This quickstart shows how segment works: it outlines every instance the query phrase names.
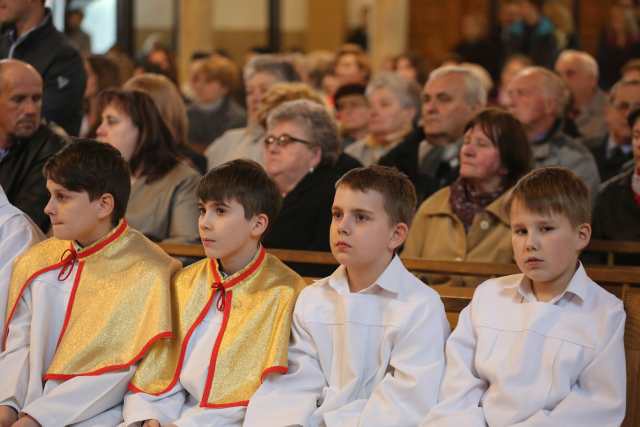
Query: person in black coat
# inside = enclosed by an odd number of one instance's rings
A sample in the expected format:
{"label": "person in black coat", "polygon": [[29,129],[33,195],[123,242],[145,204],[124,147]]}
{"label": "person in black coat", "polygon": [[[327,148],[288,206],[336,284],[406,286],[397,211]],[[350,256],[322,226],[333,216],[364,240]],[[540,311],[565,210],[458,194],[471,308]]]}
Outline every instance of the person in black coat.
{"label": "person in black coat", "polygon": [[6,2],[0,10],[0,58],[9,58],[22,60],[30,64],[42,75],[44,82],[44,93],[42,103],[42,116],[63,128],[68,135],[78,136],[83,116],[83,99],[86,82],[86,74],[81,56],[64,35],[54,27],[50,10],[44,7],[44,1]]}
{"label": "person in black coat", "polygon": [[[268,248],[275,248],[322,251],[329,252],[329,227],[332,219],[331,210],[335,189],[335,182],[339,179],[339,174],[334,165],[338,156],[339,144],[337,126],[326,108],[310,100],[301,99],[283,103],[270,112],[267,121],[267,135],[265,139],[265,169],[283,196],[283,204],[279,215],[271,226],[264,239],[264,245]],[[318,277],[328,275],[332,269],[322,266],[291,264],[300,275]]]}

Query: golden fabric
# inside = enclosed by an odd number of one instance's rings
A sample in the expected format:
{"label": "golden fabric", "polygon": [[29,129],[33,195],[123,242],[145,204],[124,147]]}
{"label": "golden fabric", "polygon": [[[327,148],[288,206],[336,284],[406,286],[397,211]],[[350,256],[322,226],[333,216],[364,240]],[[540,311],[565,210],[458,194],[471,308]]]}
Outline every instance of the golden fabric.
{"label": "golden fabric", "polygon": [[223,320],[215,342],[204,393],[200,398],[200,406],[214,408],[247,405],[249,399],[257,389],[265,375],[274,372],[286,372],[291,319],[296,297],[305,285],[304,280],[275,257],[268,254],[261,248],[254,259],[246,268],[223,280],[215,260],[205,259],[182,270],[175,278],[172,287],[174,322],[177,340],[159,342],[139,366],[132,381],[131,389],[157,395],[170,390],[178,380],[190,336],[211,308],[223,311]]}
{"label": "golden fabric", "polygon": [[95,244],[77,251],[71,242],[52,238],[34,246],[17,260],[11,279],[3,344],[4,347],[11,319],[24,289],[32,283],[35,277],[45,272],[58,269],[61,280],[75,268],[77,270],[56,352],[44,378],[49,379],[66,379],[80,375],[94,375],[127,367],[138,361],[157,339],[172,337],[170,290],[170,278],[180,267],[179,263],[167,255],[156,245],[122,221],[109,235]]}

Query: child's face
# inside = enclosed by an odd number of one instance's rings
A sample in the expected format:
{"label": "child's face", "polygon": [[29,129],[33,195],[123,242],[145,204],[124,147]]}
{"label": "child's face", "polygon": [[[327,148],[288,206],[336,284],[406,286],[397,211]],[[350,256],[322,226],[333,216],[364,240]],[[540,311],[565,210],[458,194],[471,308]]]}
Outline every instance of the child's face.
{"label": "child's face", "polygon": [[378,263],[386,264],[394,250],[401,245],[406,236],[407,226],[403,224],[392,225],[389,217],[384,207],[384,198],[378,191],[372,190],[365,192],[354,190],[345,185],[341,185],[337,188],[332,209],[332,222],[330,228],[330,239],[331,251],[338,262],[348,268],[352,267],[361,269],[370,266],[374,269]]}
{"label": "child's face", "polygon": [[217,101],[226,95],[227,90],[218,80],[208,80],[204,74],[200,72],[196,72],[191,76],[190,83],[195,96],[196,96],[198,102],[205,103],[212,103]]}
{"label": "child's face", "polygon": [[83,246],[88,246],[103,237],[105,231],[104,220],[103,206],[100,198],[91,201],[87,192],[83,191],[78,192],[69,190],[48,178],[46,186],[50,194],[50,198],[44,210],[51,220],[53,234],[56,238],[64,240],[75,240]]}
{"label": "child's face", "polygon": [[220,259],[225,267],[238,257],[243,258],[249,253],[254,254],[257,242],[264,231],[260,226],[257,215],[247,221],[243,207],[237,200],[233,199],[224,202],[214,201],[199,201],[200,214],[198,222],[200,236],[206,255],[213,259]]}
{"label": "child's face", "polygon": [[543,215],[532,212],[521,202],[516,199],[513,203],[510,216],[512,235],[512,243],[515,259],[520,270],[532,281],[534,286],[549,286],[561,293],[564,290],[575,272],[578,254],[589,242],[591,230],[590,224],[572,225],[567,216],[560,214]]}

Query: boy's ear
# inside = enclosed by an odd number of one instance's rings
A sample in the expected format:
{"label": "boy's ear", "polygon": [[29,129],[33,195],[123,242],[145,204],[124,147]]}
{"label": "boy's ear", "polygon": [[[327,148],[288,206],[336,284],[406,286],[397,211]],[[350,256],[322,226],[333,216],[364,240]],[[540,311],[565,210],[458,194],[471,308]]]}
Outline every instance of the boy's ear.
{"label": "boy's ear", "polygon": [[396,223],[393,229],[389,243],[389,247],[391,250],[395,250],[403,244],[407,237],[409,230],[409,226],[405,223]]}
{"label": "boy's ear", "polygon": [[109,193],[104,193],[96,199],[98,211],[98,218],[101,219],[109,218],[112,216],[115,206],[115,201],[113,195]]}
{"label": "boy's ear", "polygon": [[263,235],[267,228],[269,223],[269,219],[267,215],[263,213],[259,213],[252,218],[253,223],[251,229],[251,235],[258,238]]}
{"label": "boy's ear", "polygon": [[587,223],[584,223],[578,226],[578,250],[580,251],[584,249],[589,244],[591,236],[592,230],[591,225]]}

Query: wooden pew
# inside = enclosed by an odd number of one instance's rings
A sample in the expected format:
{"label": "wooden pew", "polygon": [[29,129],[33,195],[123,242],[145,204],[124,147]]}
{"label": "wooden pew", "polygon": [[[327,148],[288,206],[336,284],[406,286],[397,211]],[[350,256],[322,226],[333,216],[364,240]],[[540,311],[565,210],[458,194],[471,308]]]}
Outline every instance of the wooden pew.
{"label": "wooden pew", "polygon": [[619,241],[597,240],[592,240],[586,250],[587,251],[607,254],[607,265],[615,265],[615,254],[640,254],[640,242],[634,241]]}
{"label": "wooden pew", "polygon": [[[640,267],[590,266],[586,266],[587,272],[592,279],[620,298],[624,303],[627,316],[625,332],[625,347],[627,370],[627,409],[623,427],[640,426]],[[512,264],[482,263],[447,261],[436,261],[412,258],[402,258],[407,268],[417,274],[431,273],[436,274],[466,275],[484,277],[492,277],[518,273],[517,267]],[[473,295],[474,288],[444,286],[432,286],[441,295],[448,317],[453,329],[457,321],[458,314],[469,302]],[[336,261],[330,253],[289,250],[273,250],[268,251],[286,262],[298,262],[335,265]],[[166,252],[173,256],[204,257],[204,251],[200,245],[166,245],[161,245]],[[309,283],[314,279],[308,278]],[[608,247],[602,244],[601,248]]]}

